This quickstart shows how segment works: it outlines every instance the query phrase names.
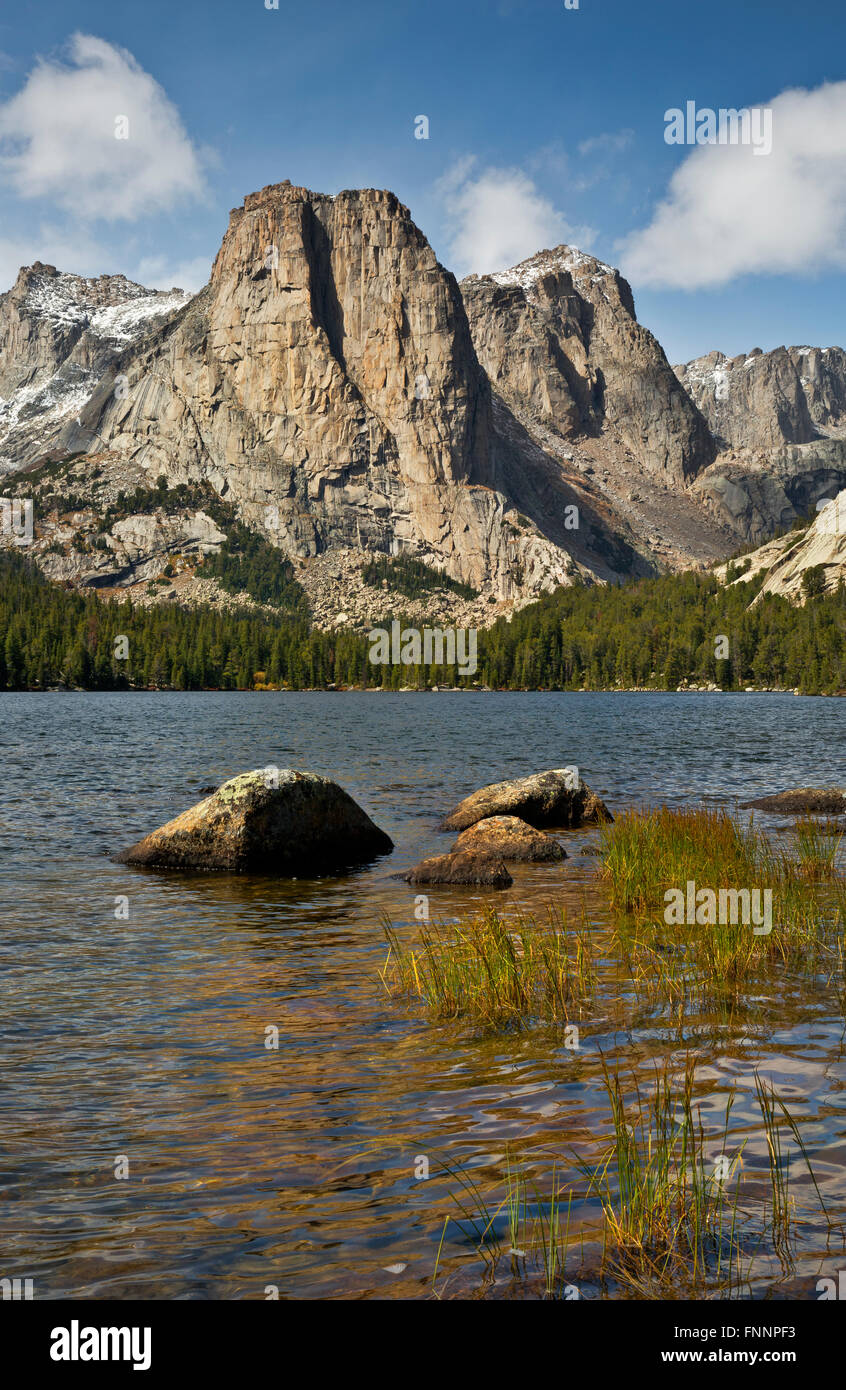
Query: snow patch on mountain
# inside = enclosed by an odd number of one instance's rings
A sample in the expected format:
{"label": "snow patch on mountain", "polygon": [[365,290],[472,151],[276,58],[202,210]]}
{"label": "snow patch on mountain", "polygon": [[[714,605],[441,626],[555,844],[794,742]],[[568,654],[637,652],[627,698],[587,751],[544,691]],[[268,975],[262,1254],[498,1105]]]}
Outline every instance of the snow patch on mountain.
{"label": "snow patch on mountain", "polygon": [[60,272],[53,276],[44,274],[35,280],[26,296],[25,307],[32,314],[48,318],[58,325],[79,326],[97,337],[123,343],[132,341],[137,335],[138,329],[153,319],[181,308],[193,296],[182,290],[152,291],[119,275],[99,277],[95,280],[86,280],[76,275]]}
{"label": "snow patch on mountain", "polygon": [[493,274],[489,277],[502,286],[518,286],[525,291],[531,291],[541,279],[548,275],[565,271],[570,273],[575,281],[589,279],[593,285],[600,284],[606,275],[616,275],[612,267],[575,248],[560,246],[553,250],[540,252],[510,268]]}
{"label": "snow patch on mountain", "polygon": [[169,291],[150,290],[120,275],[104,275],[89,279],[39,263],[21,270],[14,290],[0,298],[0,328],[5,324],[7,336],[15,332],[18,346],[8,354],[5,396],[0,393],[0,472],[8,472],[34,460],[54,447],[64,426],[77,417],[89,399],[97,383],[122,351],[138,342],[191,300],[192,294],[175,288]]}

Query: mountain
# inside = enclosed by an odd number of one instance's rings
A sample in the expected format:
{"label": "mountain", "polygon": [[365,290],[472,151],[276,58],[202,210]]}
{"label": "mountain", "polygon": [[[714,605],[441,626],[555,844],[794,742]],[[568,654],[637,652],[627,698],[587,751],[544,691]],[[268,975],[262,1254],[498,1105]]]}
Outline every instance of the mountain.
{"label": "mountain", "polygon": [[731,359],[716,351],[676,369],[678,377],[707,420],[714,439],[721,449],[772,448],[785,443],[805,444],[815,439],[816,433],[802,385],[792,354],[783,347],[765,354],[758,349]]}
{"label": "mountain", "polygon": [[[487,587],[501,597],[563,583],[580,569],[607,578],[614,574],[613,543],[608,522],[568,485],[556,463],[494,417],[491,388],[474,350],[461,295],[402,205],[389,193],[358,191],[327,197],[281,183],[250,196],[233,213],[207,287],[156,338],[120,359],[129,390],[119,399],[107,376],[66,436],[66,448],[75,450],[96,442],[171,484],[209,482],[246,523],[299,562],[304,574],[329,553],[406,552],[477,588]],[[565,508],[580,505],[580,530],[566,533]]]}
{"label": "mountain", "polygon": [[481,626],[555,587],[706,566],[792,522],[846,477],[846,375],[842,350],[793,349],[728,361],[719,354],[672,369],[657,341],[637,319],[631,288],[615,269],[571,247],[543,251],[508,271],[455,282],[394,194],[369,189],[322,195],[284,183],[267,186],[233,210],[207,286],[197,296],[149,291],[116,275],[88,281],[36,263],[0,301],[0,461],[9,472],[6,494],[34,498],[37,521],[32,552],[46,574],[77,586],[133,591],[135,597],[235,605],[243,591],[257,603],[290,602],[299,585],[319,626],[370,623],[383,611],[395,578],[390,566],[374,581],[366,568],[374,556],[393,557],[399,575],[429,576],[422,595],[408,588],[410,612]]}
{"label": "mountain", "polygon": [[677,376],[706,419],[712,433],[721,449],[770,448],[786,444],[804,445],[827,435],[842,438],[846,433],[846,354],[842,349],[805,347],[778,348],[764,354],[759,348],[730,359],[718,350],[675,369]]}
{"label": "mountain", "polygon": [[[53,577],[108,587],[148,579],[158,557],[181,560],[197,551],[173,536],[165,553],[149,529],[133,523],[134,555],[128,555],[123,535],[97,529],[105,508],[129,524],[122,499],[164,479],[167,489],[209,487],[245,524],[292,560],[317,618],[385,603],[356,579],[372,553],[407,555],[479,592],[479,616],[487,619],[544,589],[581,579],[609,581],[654,568],[646,546],[582,475],[537,442],[493,389],[476,353],[461,291],[394,195],[365,189],[326,197],[284,183],[251,195],[234,212],[205,290],[151,332],[140,332],[110,363],[84,406],[67,419],[48,452],[67,461],[62,489],[51,473],[44,507],[57,508],[34,550]],[[43,375],[55,375],[54,354],[42,354]],[[22,486],[41,488],[31,470]],[[192,526],[205,508],[180,518]]]}
{"label": "mountain", "polygon": [[476,351],[497,396],[541,448],[557,459],[568,476],[578,478],[660,568],[683,568],[706,563],[737,544],[730,529],[709,515],[700,501],[689,496],[690,483],[713,461],[717,451],[703,416],[678,381],[656,339],[637,321],[631,288],[616,269],[571,247],[562,246],[539,253],[509,270],[493,275],[467,277],[460,283]]}
{"label": "mountain", "polygon": [[577,250],[565,246],[538,254],[503,273],[468,277],[460,283],[476,349],[492,383],[515,412],[545,426],[567,441],[607,433],[618,446],[633,453],[648,473],[665,474],[681,485],[712,461],[716,452],[705,421],[677,380],[654,336],[637,322],[631,288],[617,270]]}
{"label": "mountain", "polygon": [[715,515],[732,527],[744,540],[759,541],[811,512],[818,501],[846,485],[846,354],[841,348],[781,347],[765,353],[758,349],[730,359],[718,351],[674,369],[680,381],[705,418],[719,451],[714,464],[696,479],[695,488]]}
{"label": "mountain", "polygon": [[191,297],[179,289],[168,292],[150,291],[120,275],[103,275],[93,280],[57,271],[54,266],[37,263],[20,271],[13,289],[0,296],[0,472],[10,471],[47,454],[55,446],[63,427],[74,418],[90,397],[99,379],[114,363],[127,346],[157,328]]}

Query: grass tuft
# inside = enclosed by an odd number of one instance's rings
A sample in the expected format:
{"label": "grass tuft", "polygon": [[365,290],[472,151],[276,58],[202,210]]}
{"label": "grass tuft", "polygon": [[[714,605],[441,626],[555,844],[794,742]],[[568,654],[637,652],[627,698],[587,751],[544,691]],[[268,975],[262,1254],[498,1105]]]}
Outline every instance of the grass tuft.
{"label": "grass tuft", "polygon": [[524,1027],[536,1021],[556,1025],[584,1016],[595,993],[595,973],[592,949],[586,933],[570,931],[564,911],[546,927],[538,926],[532,917],[520,915],[509,923],[491,906],[453,926],[439,924],[423,927],[418,947],[405,946],[390,923],[384,924],[389,951],[381,976],[384,987],[392,995],[403,994],[420,1000],[434,1019],[464,1019],[485,1028]]}

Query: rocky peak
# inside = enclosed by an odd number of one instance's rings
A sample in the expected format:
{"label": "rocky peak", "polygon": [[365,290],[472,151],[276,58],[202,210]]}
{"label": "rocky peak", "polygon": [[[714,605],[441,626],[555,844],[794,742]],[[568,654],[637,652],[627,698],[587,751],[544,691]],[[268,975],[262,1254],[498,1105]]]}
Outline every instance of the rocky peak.
{"label": "rocky peak", "polygon": [[720,521],[727,521],[745,540],[761,541],[809,514],[819,500],[846,485],[846,355],[841,348],[781,347],[765,352],[758,348],[730,358],[717,350],[675,369],[680,380],[704,414],[722,452],[712,466],[696,479],[696,487]]}
{"label": "rocky peak", "polygon": [[784,444],[804,444],[814,439],[816,431],[793,355],[784,346],[765,353],[760,349],[730,358],[717,351],[676,368],[676,375],[704,415],[717,442],[724,449],[766,448]]}
{"label": "rocky peak", "polygon": [[564,276],[569,277],[571,287],[575,287],[589,300],[598,292],[609,302],[621,305],[632,318],[636,318],[633,296],[629,284],[615,268],[580,250],[563,244],[551,250],[540,251],[509,269],[491,274],[490,278],[502,286],[518,286],[531,300],[554,291],[554,285]]}
{"label": "rocky peak", "polygon": [[243,208],[235,210],[212,270],[210,312],[213,343],[228,357],[223,339],[232,331],[244,356],[230,366],[237,395],[248,408],[264,413],[274,400],[290,411],[292,381],[280,374],[259,384],[256,375],[257,360],[270,369],[270,356],[286,346],[304,349],[309,335],[305,387],[311,405],[320,400],[330,414],[345,402],[361,413],[357,429],[388,428],[383,447],[398,448],[400,459],[423,450],[440,477],[462,477],[485,469],[484,379],[473,352],[464,309],[454,279],[442,267],[406,209],[392,193],[374,190],[344,191],[330,198],[283,182],[246,197]]}
{"label": "rocky peak", "polygon": [[105,274],[92,278],[59,271],[55,266],[36,262],[32,266],[22,267],[12,290],[0,297],[0,302],[9,314],[15,308],[19,318],[45,320],[58,331],[66,329],[89,330],[98,337],[131,340],[135,327],[146,319],[154,319],[183,305],[191,296],[177,288],[168,291],[150,290],[120,274]]}
{"label": "rocky peak", "polygon": [[55,443],[63,425],[85,404],[100,376],[126,347],[140,340],[191,298],[183,290],[152,291],[117,274],[88,278],[58,270],[52,265],[37,262],[20,270],[12,289],[0,296],[0,470],[12,469],[47,452]]}
{"label": "rocky peak", "polygon": [[123,359],[130,386],[122,399],[105,379],[65,444],[72,451],[93,435],[113,450],[174,482],[207,480],[237,506],[246,523],[262,531],[292,559],[308,564],[325,553],[407,553],[495,596],[513,596],[572,580],[582,563],[610,575],[608,524],[599,515],[576,535],[565,528],[565,506],[576,501],[555,463],[527,438],[511,415],[495,414],[490,385],[475,352],[461,292],[399,200],[388,191],[351,189],[329,197],[283,182],[265,187],[233,211],[207,287],[155,341]]}
{"label": "rocky peak", "polygon": [[477,352],[495,388],[528,425],[533,421],[565,439],[601,435],[632,455],[646,473],[665,474],[682,483],[712,461],[715,451],[703,418],[680,385],[656,339],[638,323],[631,288],[617,270],[577,249],[561,245],[493,275],[467,277],[461,285]]}
{"label": "rocky peak", "polygon": [[798,375],[812,421],[819,430],[839,430],[846,426],[846,352],[840,347],[822,348],[800,346],[787,349]]}
{"label": "rocky peak", "polygon": [[765,353],[759,347],[730,358],[718,350],[675,368],[676,374],[699,406],[722,448],[759,449],[788,444],[809,444],[821,434],[835,435],[846,427],[846,352],[838,347],[781,346]]}

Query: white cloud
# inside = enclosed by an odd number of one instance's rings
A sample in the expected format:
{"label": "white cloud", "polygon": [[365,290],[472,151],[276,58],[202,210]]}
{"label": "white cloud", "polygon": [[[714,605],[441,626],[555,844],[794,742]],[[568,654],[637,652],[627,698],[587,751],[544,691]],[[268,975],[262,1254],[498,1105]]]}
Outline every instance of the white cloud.
{"label": "white cloud", "polygon": [[165,289],[178,288],[196,292],[204,286],[210,278],[213,255],[206,257],[199,257],[178,261],[171,261],[162,256],[148,257],[141,260],[131,274],[131,278],[151,289]]}
{"label": "white cloud", "polygon": [[29,265],[38,260],[55,266],[60,270],[91,277],[106,273],[123,273],[130,279],[148,288],[169,290],[174,287],[196,292],[209,281],[213,255],[171,260],[164,256],[146,256],[134,263],[128,257],[128,250],[123,252],[82,234],[68,234],[57,228],[44,226],[25,237],[0,237],[0,294],[12,286],[21,267]]}
{"label": "white cloud", "polygon": [[[177,110],[157,82],[141,68],[130,53],[92,35],[75,34],[69,43],[69,62],[40,59],[20,91],[0,106],[0,174],[20,198],[45,198],[79,219],[131,220],[171,207],[179,201],[204,195],[204,184],[200,156],[185,131]],[[129,138],[115,139],[116,119],[127,117]]]}
{"label": "white cloud", "polygon": [[475,158],[467,157],[456,164],[439,182],[437,190],[445,206],[449,231],[449,248],[452,264],[459,276],[473,271],[482,274],[505,269],[540,250],[564,243],[575,243],[584,248],[594,236],[589,228],[573,228],[552,202],[541,194],[533,180],[521,169],[487,167],[475,173]]}
{"label": "white cloud", "polygon": [[636,285],[692,289],[722,285],[745,273],[805,273],[846,268],[846,80],[811,90],[787,90],[766,105],[772,109],[772,152],[758,156],[751,145],[696,146],[671,178],[667,198],[657,206],[649,226],[630,235],[618,247],[624,272]]}
{"label": "white cloud", "polygon": [[0,294],[12,286],[21,267],[30,265],[36,261],[55,265],[58,269],[88,276],[95,276],[110,268],[114,260],[100,243],[83,233],[69,233],[54,227],[44,226],[32,229],[27,235],[0,236]]}
{"label": "white cloud", "polygon": [[604,155],[618,153],[628,148],[631,144],[634,137],[634,131],[630,128],[625,128],[615,132],[607,132],[587,139],[581,142],[578,147],[579,154],[583,156]]}
{"label": "white cloud", "polygon": [[585,192],[603,181],[613,178],[618,195],[628,184],[628,179],[619,174],[620,156],[631,145],[634,138],[634,131],[628,127],[615,132],[605,132],[582,141],[578,147],[578,153],[583,162],[580,169],[569,181],[569,189],[576,193]]}

